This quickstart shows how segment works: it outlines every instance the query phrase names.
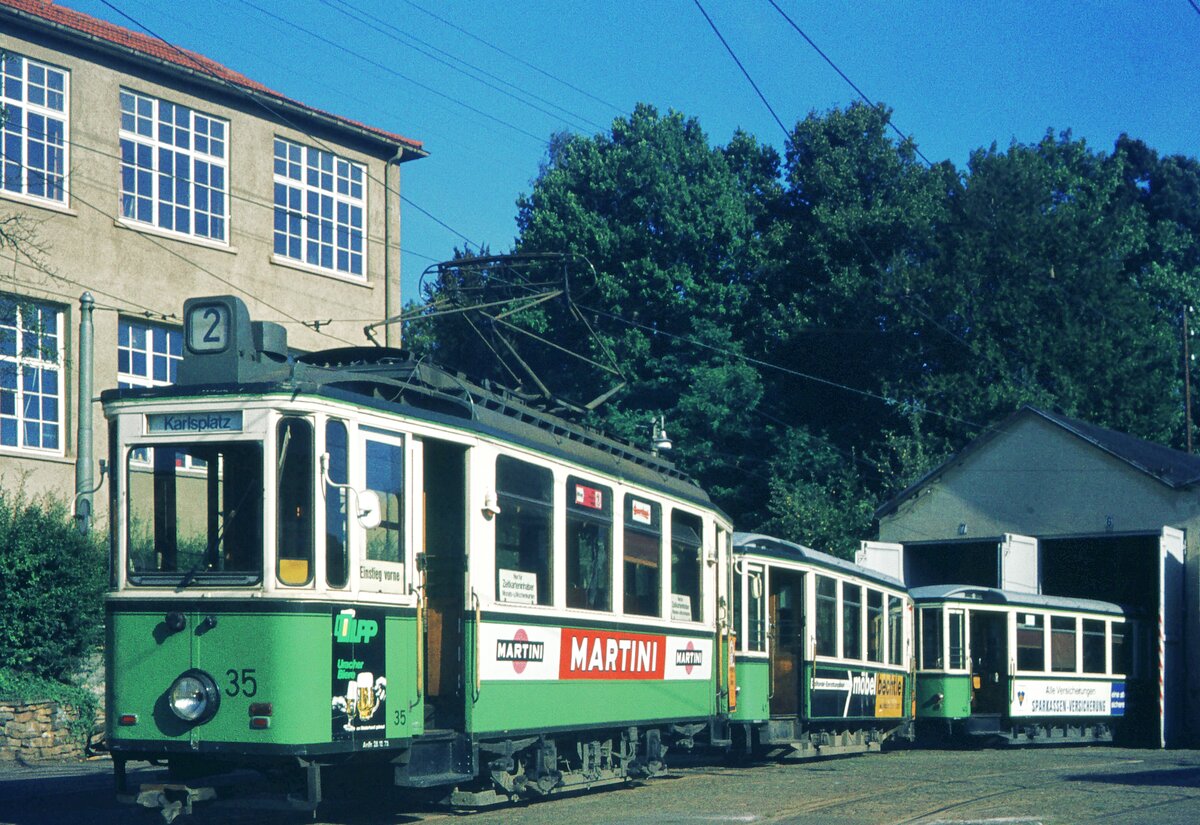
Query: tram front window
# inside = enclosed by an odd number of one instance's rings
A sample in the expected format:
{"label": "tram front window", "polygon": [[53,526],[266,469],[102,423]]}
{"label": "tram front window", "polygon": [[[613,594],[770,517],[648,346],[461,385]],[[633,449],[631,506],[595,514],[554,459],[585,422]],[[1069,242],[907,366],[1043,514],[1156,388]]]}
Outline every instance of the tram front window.
{"label": "tram front window", "polygon": [[263,466],[261,444],[249,442],[157,445],[151,450],[131,450],[128,455],[127,568],[130,582],[135,585],[203,586],[207,584],[249,584],[262,578]]}

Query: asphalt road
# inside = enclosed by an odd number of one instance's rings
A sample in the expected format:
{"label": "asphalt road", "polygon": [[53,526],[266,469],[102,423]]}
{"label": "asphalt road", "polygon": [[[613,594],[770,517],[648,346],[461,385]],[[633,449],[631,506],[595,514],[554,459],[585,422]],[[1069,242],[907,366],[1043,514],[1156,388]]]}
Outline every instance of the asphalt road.
{"label": "asphalt road", "polygon": [[[1070,825],[1085,823],[1122,823],[1133,825],[1194,825],[1200,821],[1200,751],[1153,751],[1094,747],[1049,749],[953,751],[909,750],[818,762],[733,767],[725,765],[696,765],[674,768],[670,776],[642,785],[466,814],[418,805],[414,800],[388,796],[384,789],[367,789],[359,806],[331,805],[314,820],[322,825],[433,823],[468,825],[595,823],[632,823],[636,825],[716,825],[720,823],[789,823],[923,825],[967,823]],[[0,766],[0,824],[13,825],[155,823],[159,817],[115,802],[108,765],[103,759],[84,763],[38,767]],[[268,825],[314,822],[313,818],[233,808],[210,808],[196,822]],[[135,773],[134,781],[153,781],[156,772],[148,769]]]}

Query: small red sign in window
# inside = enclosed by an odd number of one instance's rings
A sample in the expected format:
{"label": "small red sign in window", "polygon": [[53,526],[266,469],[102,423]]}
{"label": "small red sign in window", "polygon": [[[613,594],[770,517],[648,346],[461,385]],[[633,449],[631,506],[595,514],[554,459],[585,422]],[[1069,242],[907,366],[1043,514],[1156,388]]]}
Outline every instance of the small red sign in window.
{"label": "small red sign in window", "polygon": [[576,505],[594,509],[603,509],[603,494],[601,490],[577,484],[575,490],[575,501]]}

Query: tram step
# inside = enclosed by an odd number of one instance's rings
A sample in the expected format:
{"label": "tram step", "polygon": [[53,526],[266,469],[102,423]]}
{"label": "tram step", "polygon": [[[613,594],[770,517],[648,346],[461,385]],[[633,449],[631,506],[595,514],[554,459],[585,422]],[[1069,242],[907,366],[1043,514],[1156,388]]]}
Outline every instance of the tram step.
{"label": "tram step", "polygon": [[473,745],[467,738],[453,731],[435,731],[413,740],[408,750],[394,760],[394,781],[397,786],[420,788],[451,784],[472,779],[476,776],[475,765],[477,761]]}

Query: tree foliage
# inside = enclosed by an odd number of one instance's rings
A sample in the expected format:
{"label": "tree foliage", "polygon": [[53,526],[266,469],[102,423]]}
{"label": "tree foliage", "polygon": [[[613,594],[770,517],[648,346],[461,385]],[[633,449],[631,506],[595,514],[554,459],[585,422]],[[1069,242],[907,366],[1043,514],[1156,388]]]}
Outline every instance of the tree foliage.
{"label": "tree foliage", "polygon": [[[665,413],[677,463],[704,483],[741,529],[761,529],[845,555],[870,534],[873,507],[1027,402],[1174,446],[1184,444],[1180,331],[1183,309],[1194,302],[1200,267],[1200,162],[1183,156],[1161,157],[1143,143],[1123,135],[1111,152],[1098,151],[1068,133],[1049,132],[1037,143],[978,149],[964,168],[920,163],[913,144],[889,138],[887,108],[857,105],[808,116],[796,124],[783,155],[740,132],[725,146],[713,146],[696,120],[643,105],[600,135],[556,135],[530,192],[518,200],[516,253],[578,253],[595,265],[580,320],[555,303],[537,307],[524,322],[568,346],[614,359],[626,386],[590,420],[643,443],[652,417]],[[482,362],[479,351],[464,349],[449,324],[430,323],[422,334],[436,355],[469,372]],[[596,376],[548,361],[542,366],[564,390],[588,397]]]}

